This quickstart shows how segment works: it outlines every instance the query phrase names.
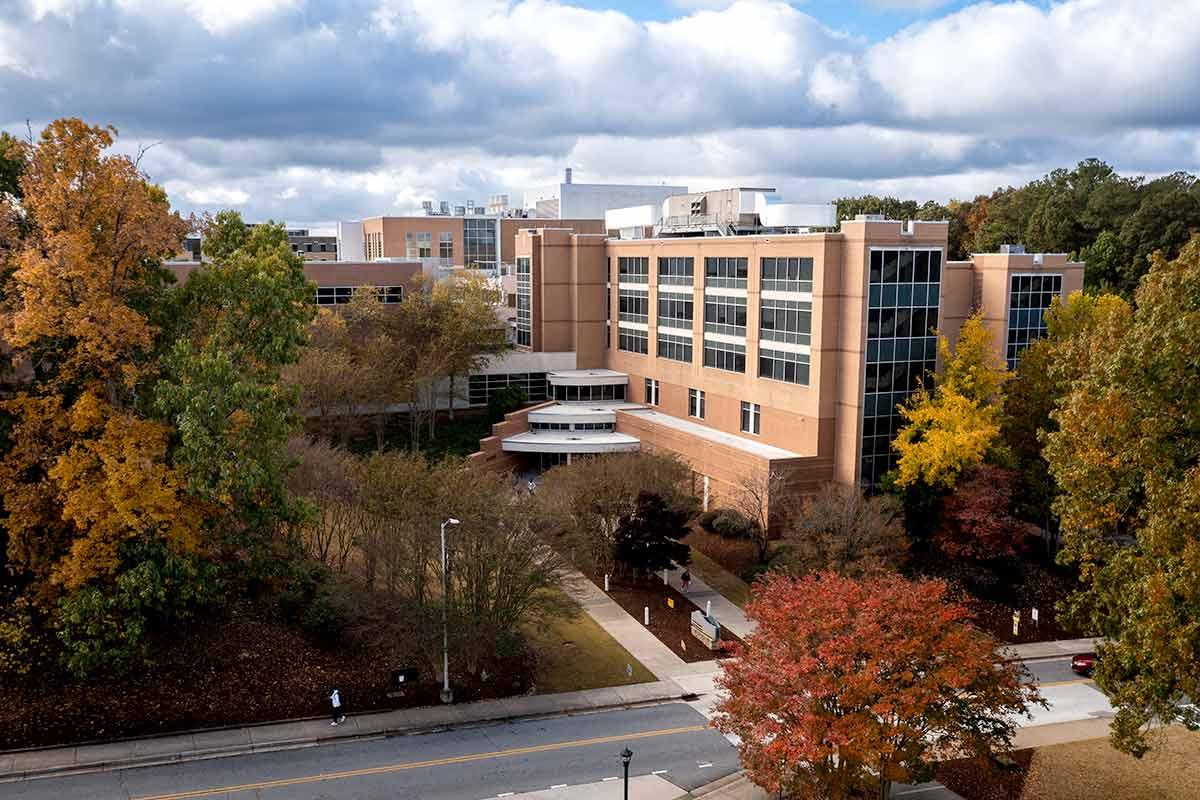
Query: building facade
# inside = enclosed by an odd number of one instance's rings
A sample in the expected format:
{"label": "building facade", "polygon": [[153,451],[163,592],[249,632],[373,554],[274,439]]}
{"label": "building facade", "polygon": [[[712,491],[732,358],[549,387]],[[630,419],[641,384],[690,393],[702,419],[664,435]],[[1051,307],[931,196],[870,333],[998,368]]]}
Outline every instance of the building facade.
{"label": "building facade", "polygon": [[[620,239],[551,227],[522,230],[516,237],[518,347],[530,351],[573,350],[579,370],[601,370],[599,379],[622,387],[619,399],[601,397],[598,413],[612,420],[611,430],[554,431],[542,442],[559,458],[604,444],[590,439],[608,436],[614,449],[628,448],[631,436],[645,449],[674,451],[692,465],[699,493],[706,501],[774,472],[797,490],[808,491],[827,481],[874,484],[896,464],[890,444],[902,422],[896,408],[934,371],[938,332],[954,341],[965,317],[980,308],[1000,356],[1014,364],[1021,350],[1044,331],[1042,314],[1052,298],[1082,288],[1083,266],[1057,254],[1026,254],[1016,247],[958,262],[946,262],[947,222],[896,222],[864,216],[826,232]],[[539,433],[518,415],[482,446],[478,461],[508,469],[537,452]],[[553,396],[548,403],[596,404],[594,397]],[[548,375],[550,387],[578,379],[569,373]],[[535,408],[531,416],[546,416],[546,408]]]}

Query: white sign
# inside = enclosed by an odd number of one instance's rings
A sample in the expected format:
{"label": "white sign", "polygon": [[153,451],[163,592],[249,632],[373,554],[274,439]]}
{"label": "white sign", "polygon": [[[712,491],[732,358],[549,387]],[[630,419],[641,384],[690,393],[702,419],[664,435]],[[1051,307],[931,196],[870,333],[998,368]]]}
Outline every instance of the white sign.
{"label": "white sign", "polygon": [[1019,632],[1020,615],[1019,611],[1014,611],[1012,619],[1013,625],[1013,635],[1017,636]]}
{"label": "white sign", "polygon": [[1032,620],[1036,623],[1039,621],[1039,613],[1037,608],[1032,608],[1031,611]]}

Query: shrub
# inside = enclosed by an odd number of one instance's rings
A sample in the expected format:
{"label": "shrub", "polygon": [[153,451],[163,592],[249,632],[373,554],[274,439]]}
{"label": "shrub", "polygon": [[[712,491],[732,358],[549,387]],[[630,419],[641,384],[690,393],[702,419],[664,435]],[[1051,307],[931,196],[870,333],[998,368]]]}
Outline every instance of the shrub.
{"label": "shrub", "polygon": [[122,548],[123,569],[111,585],[89,584],[62,598],[59,603],[55,630],[63,646],[62,663],[69,673],[80,679],[101,671],[121,674],[148,660],[149,650],[148,636],[152,631],[190,620],[197,611],[216,605],[223,593],[215,564],[175,554],[160,540],[132,542]]}
{"label": "shrub", "polygon": [[714,521],[722,514],[721,508],[702,512],[697,518],[697,524],[704,530],[710,533],[715,533],[713,526]]}
{"label": "shrub", "polygon": [[301,629],[319,644],[326,647],[330,647],[338,643],[345,625],[339,610],[327,592],[322,592],[315,597],[305,610],[300,621]]}
{"label": "shrub", "polygon": [[725,509],[712,521],[712,531],[724,538],[731,539],[750,539],[757,530],[757,524],[738,511],[731,509]]}

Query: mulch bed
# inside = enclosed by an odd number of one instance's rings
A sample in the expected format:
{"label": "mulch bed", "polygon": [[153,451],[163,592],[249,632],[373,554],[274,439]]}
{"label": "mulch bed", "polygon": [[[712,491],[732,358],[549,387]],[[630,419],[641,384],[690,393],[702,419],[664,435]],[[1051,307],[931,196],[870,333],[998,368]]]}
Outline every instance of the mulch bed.
{"label": "mulch bed", "polygon": [[[996,573],[984,567],[973,566],[968,562],[923,556],[914,555],[912,567],[913,577],[945,579],[950,585],[952,598],[965,602],[974,614],[976,625],[1004,642],[1015,644],[1081,638],[1089,634],[1072,627],[1060,618],[1057,606],[1070,595],[1077,585],[1076,579],[1065,571],[1032,558],[1020,560],[1010,574]],[[1014,611],[1020,611],[1020,623],[1017,636],[1013,636],[1012,621]],[[1038,608],[1039,620],[1035,625],[1031,616],[1031,608]]]}
{"label": "mulch bed", "polygon": [[[387,696],[391,670],[407,660],[404,654],[367,648],[325,650],[284,622],[273,604],[238,600],[223,618],[193,625],[152,649],[156,663],[151,668],[120,678],[95,678],[81,684],[34,675],[27,686],[4,686],[7,701],[0,706],[0,750],[169,733],[188,729],[234,725],[327,714],[330,689],[338,687],[350,713],[437,704],[440,685],[431,670],[421,669],[421,679],[396,700]],[[534,661],[527,655],[494,672],[504,678],[476,686],[451,672],[457,702],[523,694],[532,684]]]}
{"label": "mulch bed", "polygon": [[1034,749],[1022,749],[1011,754],[1012,764],[999,764],[989,759],[959,759],[938,763],[935,772],[935,778],[950,790],[969,800],[1020,800],[1034,755]]}
{"label": "mulch bed", "polygon": [[[611,575],[608,595],[633,617],[641,623],[645,606],[650,608],[650,632],[686,662],[708,661],[726,656],[722,651],[711,651],[691,633],[691,613],[700,608],[674,588],[664,585],[659,577],[637,579],[629,575]],[[721,628],[721,642],[727,647],[732,643],[742,644],[740,640],[727,629]],[[589,574],[589,578],[603,590],[603,575]],[[674,601],[674,608],[668,606],[668,600]]]}

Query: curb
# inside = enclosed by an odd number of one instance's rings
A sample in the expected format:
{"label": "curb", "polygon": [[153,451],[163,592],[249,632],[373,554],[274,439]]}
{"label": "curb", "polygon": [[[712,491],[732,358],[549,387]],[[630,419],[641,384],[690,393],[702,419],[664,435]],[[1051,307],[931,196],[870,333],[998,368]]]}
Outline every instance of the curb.
{"label": "curb", "polygon": [[741,769],[735,772],[718,779],[710,783],[692,790],[687,796],[693,798],[700,798],[735,784],[747,781],[744,773]]}
{"label": "curb", "polygon": [[[666,702],[683,701],[687,694],[677,691],[634,701],[597,705],[582,705],[541,713],[484,715],[476,719],[395,726],[367,732],[332,733],[328,736],[308,736],[285,739],[259,744],[254,743],[212,748],[203,748],[168,754],[159,754],[136,757],[103,759],[35,769],[0,772],[0,784],[55,777],[62,777],[135,768],[153,767],[247,755],[301,750],[325,745],[427,734],[456,729],[467,729],[511,722],[564,717],[658,705]],[[7,755],[16,755],[38,749],[0,753],[0,759]],[[279,723],[260,723],[252,727]],[[130,742],[153,737],[141,737]]]}

